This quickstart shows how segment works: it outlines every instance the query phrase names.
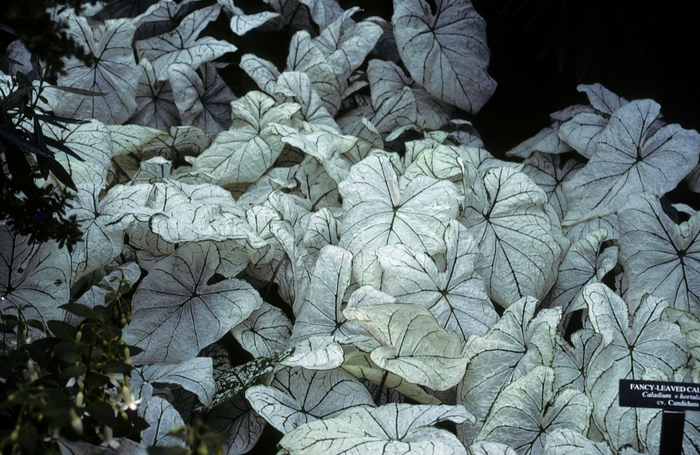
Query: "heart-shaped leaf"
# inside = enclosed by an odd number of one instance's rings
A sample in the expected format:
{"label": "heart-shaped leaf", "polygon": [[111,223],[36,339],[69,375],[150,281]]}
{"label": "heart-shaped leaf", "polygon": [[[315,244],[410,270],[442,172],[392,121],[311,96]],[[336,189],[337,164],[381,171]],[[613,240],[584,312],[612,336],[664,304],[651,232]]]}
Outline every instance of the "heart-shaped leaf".
{"label": "heart-shaped leaf", "polygon": [[394,11],[392,19],[396,41],[402,60],[413,78],[427,90],[433,97],[454,105],[468,112],[476,114],[496,89],[496,84],[486,71],[490,55],[486,42],[486,25],[468,0],[436,0],[434,13],[426,1],[418,0],[394,0]]}

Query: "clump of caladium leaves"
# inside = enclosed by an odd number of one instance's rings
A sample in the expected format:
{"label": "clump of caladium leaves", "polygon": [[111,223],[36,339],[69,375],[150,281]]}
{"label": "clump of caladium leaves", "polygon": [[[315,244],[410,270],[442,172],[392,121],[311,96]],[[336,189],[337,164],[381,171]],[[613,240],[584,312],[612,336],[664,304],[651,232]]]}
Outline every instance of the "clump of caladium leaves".
{"label": "clump of caladium leaves", "polygon": [[[685,179],[696,189],[700,134],[664,123],[659,106],[651,100],[626,101],[598,84],[579,86],[591,102],[553,113],[551,126],[509,152],[523,161],[501,161],[487,152],[472,125],[456,116],[456,109],[476,114],[496,88],[487,71],[489,56],[484,23],[467,0],[395,0],[391,22],[375,16],[356,22],[357,7],[344,10],[333,0],[269,1],[267,11],[248,14],[227,0],[206,4],[160,0],[143,10],[117,18],[119,8],[92,19],[66,10],[55,15],[96,59],[92,67],[71,59],[57,83],[104,94],[96,98],[59,90],[46,102],[59,115],[91,119],[87,123],[45,130],[85,157],[81,163],[55,153],[77,186],[75,213],[86,233],[71,256],[55,251],[53,243],[27,249],[3,247],[0,280],[3,314],[23,312],[58,321],[65,317],[60,305],[74,299],[87,306],[99,305],[103,294],[94,284],[115,273],[134,289],[127,300],[132,316],[121,337],[139,349],[130,378],[142,417],[151,425],[136,443],[123,441],[134,454],[179,443],[169,431],[202,422],[226,437],[226,454],[250,453],[267,425],[277,430],[280,453],[489,453],[496,454],[563,453],[585,446],[591,453],[656,452],[660,412],[619,408],[614,385],[621,378],[700,381],[696,364],[700,285],[700,215],[689,206],[661,201]],[[252,54],[241,55],[239,64],[259,89],[234,94],[221,77],[219,58],[238,51],[230,42],[206,35],[206,26],[222,22],[243,40],[247,32],[291,33],[287,61],[274,63]],[[700,419],[689,413],[684,451],[696,454]],[[21,245],[24,239],[7,230],[1,245]]]}

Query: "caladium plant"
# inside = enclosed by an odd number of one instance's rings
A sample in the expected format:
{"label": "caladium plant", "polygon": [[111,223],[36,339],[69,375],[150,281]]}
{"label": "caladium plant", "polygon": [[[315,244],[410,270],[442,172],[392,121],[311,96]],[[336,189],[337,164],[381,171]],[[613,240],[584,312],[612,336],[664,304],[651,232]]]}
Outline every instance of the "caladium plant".
{"label": "caladium plant", "polygon": [[[615,389],[618,378],[699,380],[697,335],[700,315],[700,214],[690,206],[660,201],[685,178],[696,188],[700,133],[665,123],[653,100],[626,100],[597,84],[579,86],[591,102],[552,113],[552,125],[509,152],[523,161],[501,161],[486,151],[472,126],[456,116],[457,108],[475,115],[497,88],[488,71],[489,54],[484,23],[468,0],[395,0],[392,22],[376,17],[356,21],[357,8],[343,10],[336,0],[267,0],[268,11],[246,11],[225,0],[204,7],[190,1],[157,0],[126,17],[84,16],[67,9],[56,16],[94,59],[93,67],[70,59],[58,84],[103,93],[89,98],[79,90],[56,91],[45,100],[55,113],[92,120],[66,129],[46,125],[44,135],[61,141],[86,159],[79,163],[58,149],[55,154],[78,187],[74,212],[86,233],[71,255],[51,243],[32,247],[3,225],[0,234],[0,309],[4,317],[76,321],[59,307],[71,299],[92,307],[105,298],[104,282],[120,274],[130,287],[131,322],[123,329],[123,340],[143,350],[133,360],[131,383],[139,394],[139,413],[150,425],[137,442],[121,440],[124,453],[147,454],[147,447],[179,445],[169,429],[200,419],[225,435],[227,455],[253,451],[267,424],[277,430],[280,453],[556,454],[585,449],[587,453],[653,453],[658,444],[659,411],[620,409]],[[238,51],[235,45],[206,33],[217,18],[245,41],[249,31],[291,34],[287,61],[276,64],[253,54],[242,55],[239,65],[260,89],[238,94],[227,85],[221,57]],[[684,453],[697,454],[698,419],[687,420]],[[86,454],[102,450],[63,438],[61,448]]]}

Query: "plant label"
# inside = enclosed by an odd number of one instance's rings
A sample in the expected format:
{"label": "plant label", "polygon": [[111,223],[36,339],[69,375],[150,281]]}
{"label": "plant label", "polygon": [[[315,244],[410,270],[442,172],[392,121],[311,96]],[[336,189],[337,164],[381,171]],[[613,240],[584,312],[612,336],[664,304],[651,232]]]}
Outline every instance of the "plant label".
{"label": "plant label", "polygon": [[622,379],[619,385],[619,406],[626,407],[659,408],[669,410],[679,411],[694,410],[700,410],[700,384],[690,383],[635,380],[628,380]]}

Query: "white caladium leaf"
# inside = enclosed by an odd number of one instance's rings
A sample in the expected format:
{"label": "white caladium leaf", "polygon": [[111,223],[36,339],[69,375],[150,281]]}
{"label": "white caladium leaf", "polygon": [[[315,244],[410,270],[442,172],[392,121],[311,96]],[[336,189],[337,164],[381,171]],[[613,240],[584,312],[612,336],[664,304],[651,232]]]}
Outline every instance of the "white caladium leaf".
{"label": "white caladium leaf", "polygon": [[353,7],[345,11],[323,30],[319,36],[313,39],[313,43],[324,55],[327,61],[332,67],[339,80],[346,80],[354,70],[364,63],[366,57],[374,47],[382,32],[381,26],[369,21],[364,21],[356,23],[349,18],[361,9],[358,7]]}
{"label": "white caladium leaf", "polygon": [[312,86],[309,78],[306,73],[293,71],[286,71],[279,75],[275,84],[272,95],[283,96],[285,101],[292,101],[301,105],[300,112],[305,120],[311,123],[319,125],[324,125],[339,131],[339,128],[335,121],[323,104],[321,99],[316,91]]}
{"label": "white caladium leaf", "polygon": [[484,441],[480,441],[474,443],[469,446],[468,455],[517,455],[517,452],[513,448],[506,444],[493,442]]}
{"label": "white caladium leaf", "polygon": [[280,14],[275,12],[265,11],[248,15],[241,9],[235,6],[233,0],[217,0],[217,3],[221,4],[230,18],[230,27],[233,32],[240,36],[244,35],[248,32],[257,28],[269,22],[275,22],[272,28],[279,29],[284,23],[284,19]]}
{"label": "white caladium leaf", "polygon": [[264,429],[266,424],[265,420],[256,413],[250,406],[241,393],[236,395],[232,398],[209,411],[207,421],[207,425],[215,431],[226,436],[227,440],[224,454],[229,455],[235,455],[244,454],[250,452],[258,441]]}
{"label": "white caladium leaf", "polygon": [[351,275],[352,254],[347,251],[335,246],[328,245],[322,248],[317,259],[304,300],[296,317],[291,339],[293,343],[307,338],[314,335],[326,335],[342,340],[347,336],[347,331],[343,329],[342,325],[345,319],[341,311],[345,294],[350,283]]}
{"label": "white caladium leaf", "polygon": [[468,407],[477,419],[475,426],[458,427],[458,435],[465,444],[470,444],[478,433],[486,417],[503,387],[541,365],[552,366],[556,344],[555,336],[561,316],[561,309],[541,309],[535,318],[537,302],[534,298],[524,297],[507,308],[499,321],[482,337],[471,337],[464,349],[464,355],[469,361],[464,377],[458,388],[457,402]]}
{"label": "white caladium leaf", "polygon": [[220,187],[208,184],[198,185],[190,185],[169,179],[149,185],[143,185],[147,193],[147,198],[142,205],[132,208],[135,221],[127,229],[130,244],[143,251],[158,256],[172,253],[178,243],[210,240],[218,242],[229,241],[237,241],[242,245],[247,239],[248,227],[244,220],[244,213],[236,206],[230,193]]}
{"label": "white caladium leaf", "polygon": [[277,80],[280,76],[280,72],[274,64],[253,54],[244,54],[242,57],[239,65],[257,85],[261,90],[269,95],[274,95]]}
{"label": "white caladium leaf", "polygon": [[550,455],[569,455],[573,453],[585,453],[589,455],[613,455],[608,445],[602,442],[596,442],[589,439],[581,433],[571,429],[559,427],[553,430],[547,436],[544,447],[544,453]]}
{"label": "white caladium leaf", "polygon": [[562,336],[558,334],[556,340],[557,344],[552,365],[555,373],[555,379],[554,386],[556,390],[565,387],[571,387],[584,392],[584,380],[592,357],[602,342],[602,335],[588,328],[579,330],[573,333],[570,338],[571,343],[567,342]]}
{"label": "white caladium leaf", "polygon": [[103,189],[90,183],[78,185],[77,203],[74,208],[66,212],[67,217],[73,215],[80,224],[80,228],[83,234],[82,241],[76,244],[72,252],[72,273],[70,283],[74,284],[82,277],[109,263],[116,258],[122,252],[124,231],[120,226],[107,224],[112,218],[108,216],[101,216],[101,210],[100,193]]}
{"label": "white caladium leaf", "polygon": [[695,315],[685,311],[670,307],[665,310],[662,314],[662,319],[675,323],[679,326],[687,342],[690,353],[695,360],[695,368],[696,370],[700,369],[700,319]]}
{"label": "white caladium leaf", "polygon": [[667,300],[672,306],[696,314],[700,313],[700,215],[696,212],[687,220],[678,225],[668,217],[662,208],[658,197],[650,194],[641,194],[630,197],[618,215],[620,226],[620,256],[629,284],[629,292],[633,299],[648,293]]}
{"label": "white caladium leaf", "polygon": [[309,8],[299,0],[264,0],[264,2],[272,7],[276,11],[284,16],[286,25],[293,30],[305,30],[309,31],[314,30],[310,13]]}
{"label": "white caladium leaf", "polygon": [[652,126],[659,116],[660,106],[651,100],[638,100],[625,105],[614,113],[596,145],[596,151],[584,168],[571,180],[563,184],[569,206],[563,225],[570,225],[596,217],[616,212],[622,207],[629,195],[647,192],[660,196],[673,189],[694,168],[700,153],[700,134],[693,130],[684,130],[678,124],[668,125],[660,128]]}
{"label": "white caladium leaf", "polygon": [[603,431],[607,441],[615,449],[629,443],[636,450],[644,450],[648,420],[654,416],[635,408],[621,408],[618,404],[618,391],[610,383],[622,379],[641,379],[646,369],[657,368],[670,377],[675,370],[686,364],[687,357],[687,344],[677,325],[661,319],[662,311],[669,306],[668,302],[649,295],[642,298],[630,322],[630,308],[626,302],[601,283],[595,283],[584,287],[582,295],[588,307],[589,317],[594,330],[602,335],[604,341],[590,360],[584,385],[593,403],[593,418],[598,428]]}
{"label": "white caladium leaf", "polygon": [[178,385],[191,392],[197,395],[201,403],[205,406],[209,405],[215,393],[215,384],[213,376],[213,366],[212,359],[208,357],[196,357],[177,364],[165,364],[151,365],[135,368],[132,373],[132,386],[136,389],[139,385],[144,384],[165,383]]}
{"label": "white caladium leaf", "polygon": [[342,214],[341,210],[335,209],[324,208],[310,215],[307,230],[304,235],[303,243],[307,250],[312,251],[319,250],[327,245],[337,245],[340,237],[338,232],[339,218]]}
{"label": "white caladium leaf", "polygon": [[268,357],[285,350],[292,331],[292,324],[283,311],[273,306],[266,302],[263,302],[261,307],[252,312],[248,318],[242,323],[233,328],[231,332],[241,346],[257,358],[262,357]]}
{"label": "white caladium leaf", "polygon": [[617,265],[619,248],[613,245],[603,249],[602,245],[608,238],[608,233],[606,229],[602,228],[591,232],[586,237],[571,245],[560,265],[557,279],[545,301],[548,306],[562,306],[565,315],[577,310],[584,308],[578,298],[581,290],[587,284],[602,281],[605,275]]}
{"label": "white caladium leaf", "polygon": [[388,96],[381,99],[380,105],[366,105],[358,108],[338,119],[338,123],[345,134],[361,137],[361,133],[365,127],[363,119],[373,124],[379,133],[389,133],[402,127],[411,128],[417,124],[416,98],[410,87],[405,86],[400,90],[393,92]]}
{"label": "white caladium leaf", "polygon": [[284,434],[288,433],[300,425],[317,420],[335,417],[343,411],[359,406],[374,406],[372,398],[362,384],[350,374],[341,369],[326,371],[312,371],[302,368],[285,368],[276,373],[270,386],[259,385],[248,388],[245,394],[247,400],[256,411],[278,430]]}
{"label": "white caladium leaf", "polygon": [[496,84],[486,71],[490,55],[486,42],[486,25],[468,0],[437,0],[435,13],[432,13],[428,3],[418,0],[394,1],[394,11],[392,19],[396,41],[402,60],[413,78],[437,99],[454,105],[468,112],[476,114],[495,90]]}
{"label": "white caladium leaf", "polygon": [[377,365],[414,383],[427,386],[435,390],[442,391],[457,385],[463,376],[468,359],[462,356],[462,342],[455,332],[448,332],[440,326],[430,312],[422,306],[414,304],[383,304],[374,306],[350,307],[343,310],[343,315],[348,319],[363,327],[382,345],[372,350],[371,358]]}
{"label": "white caladium leaf", "polygon": [[201,78],[189,64],[173,63],[168,68],[168,75],[173,91],[174,101],[179,112],[182,123],[200,128],[209,135],[215,136],[222,131],[227,130],[231,125],[231,102],[236,99],[233,93],[223,81],[214,67],[211,63],[205,63],[199,68],[202,74]]}
{"label": "white caladium leaf", "polygon": [[415,252],[432,254],[444,251],[443,234],[448,221],[457,216],[457,191],[451,183],[426,177],[416,177],[403,192],[398,188],[398,177],[392,163],[385,157],[371,156],[352,167],[349,177],[338,186],[342,196],[345,213],[342,224],[340,246],[354,254],[353,273],[359,284],[381,286],[381,280],[378,260],[375,251],[382,246],[402,243],[410,246]]}
{"label": "white caladium leaf", "polygon": [[147,126],[165,131],[169,130],[171,126],[176,126],[180,124],[179,113],[173,95],[173,91],[169,81],[158,81],[154,68],[150,61],[146,59],[142,59],[139,64],[141,72],[135,96],[137,106],[133,115],[129,118],[128,122],[143,126]]}
{"label": "white caladium leaf", "polygon": [[[407,152],[404,158],[406,169],[400,179],[400,186],[402,187],[418,175],[423,175],[453,182],[460,188],[461,192],[474,190],[470,188],[465,190],[465,172],[476,177],[476,170],[486,172],[485,164],[490,161],[498,161],[500,167],[504,162],[494,159],[488,152],[483,149],[471,147],[443,145],[432,141],[424,140],[422,141],[413,141],[406,144]],[[465,170],[465,166],[471,168]]]}
{"label": "white caladium leaf", "polygon": [[[307,156],[299,165],[297,171],[294,175],[294,179],[298,182],[298,188],[311,205],[312,209],[325,211],[331,213],[335,211],[338,215],[342,216],[339,200],[340,199],[335,180],[329,176],[321,163],[311,156]],[[337,243],[338,234],[334,236],[335,242],[327,241],[320,244],[313,244],[312,239],[319,241],[329,239],[330,231],[325,235],[318,231],[310,232],[313,227],[312,218],[314,223],[322,223],[318,228],[326,230],[332,227],[328,223],[332,222],[337,225],[334,215],[317,211],[312,213],[308,220],[309,224],[304,235],[304,246],[319,249],[326,244]],[[347,169],[335,168],[342,173],[347,174]],[[322,236],[317,237],[318,233]]]}
{"label": "white caladium leaf", "polygon": [[169,434],[170,430],[174,428],[184,427],[185,423],[179,413],[172,404],[165,399],[159,396],[153,396],[153,387],[149,384],[145,384],[142,390],[142,397],[144,404],[139,406],[138,411],[140,417],[144,418],[149,425],[141,434],[142,443],[152,446],[166,446],[185,447],[185,442]]}
{"label": "white caladium leaf", "polygon": [[136,28],[129,19],[118,19],[92,24],[84,17],[70,13],[67,18],[68,34],[77,44],[85,48],[87,55],[92,56],[95,63],[88,67],[79,59],[72,57],[66,61],[65,68],[57,80],[58,85],[101,93],[101,96],[87,96],[70,91],[46,92],[50,97],[49,103],[56,115],[74,118],[97,119],[108,124],[121,124],[134,113],[136,108],[135,89],[139,80],[140,70],[134,59],[133,51],[131,46]]}
{"label": "white caladium leaf", "polygon": [[563,190],[562,183],[571,179],[584,165],[572,159],[562,162],[560,156],[556,155],[534,152],[531,156],[525,159],[522,171],[526,174],[540,187],[544,190],[547,195],[549,203],[555,210],[559,218],[562,220],[568,210],[568,206],[565,195]]}
{"label": "white caladium leaf", "polygon": [[312,18],[322,31],[342,15],[344,11],[335,0],[299,0],[299,3],[306,5],[309,9]]}
{"label": "white caladium leaf", "polygon": [[71,261],[67,248],[59,248],[57,242],[51,241],[37,245],[31,244],[27,238],[15,233],[6,225],[0,225],[0,298],[0,314],[20,316],[24,320],[37,320],[45,325],[48,320],[62,320],[66,311],[58,307],[68,302],[70,297]]}
{"label": "white caladium leaf", "polygon": [[615,94],[604,87],[600,84],[597,83],[588,85],[584,84],[577,85],[577,90],[586,94],[591,105],[598,111],[609,116],[614,114],[617,110],[626,104],[629,104],[627,100]]}
{"label": "white caladium leaf", "polygon": [[277,104],[273,98],[261,92],[251,91],[241,98],[231,103],[233,120],[232,127],[218,135],[211,146],[191,162],[193,171],[206,172],[216,178],[216,183],[223,185],[245,182],[254,182],[270,168],[282,151],[284,145],[278,132],[273,123],[292,126],[292,117],[299,109],[299,105],[292,103]]}
{"label": "white caladium leaf", "polygon": [[429,394],[416,384],[409,382],[400,376],[389,372],[381,368],[372,361],[369,353],[358,351],[345,355],[345,360],[341,366],[343,369],[359,379],[365,379],[377,385],[381,385],[389,389],[395,390],[420,404],[429,404],[438,405],[442,402],[432,395]]}
{"label": "white caladium leaf", "polygon": [[[106,125],[105,128],[108,133],[111,140],[111,150],[113,158],[117,158],[126,154],[132,154],[141,161],[158,156],[161,149],[168,141],[173,140],[167,132],[151,127],[132,124],[124,125]],[[162,157],[171,159],[176,156],[170,155]]]}
{"label": "white caladium leaf", "polygon": [[436,130],[444,126],[449,120],[451,108],[433,98],[419,85],[414,82],[411,78],[406,76],[400,68],[392,62],[373,59],[368,63],[367,76],[370,83],[373,105],[378,106],[393,93],[402,90],[404,86],[409,86],[413,92],[415,97],[417,113],[417,125],[422,128]]}
{"label": "white caladium leaf", "polygon": [[210,6],[197,10],[185,17],[177,28],[165,34],[144,40],[135,41],[134,45],[140,60],[146,58],[152,62],[158,80],[164,80],[168,78],[168,67],[174,63],[187,63],[193,68],[197,68],[203,63],[211,61],[229,52],[234,52],[238,49],[233,45],[225,41],[215,39],[211,37],[197,38],[203,29],[220,14],[221,5],[215,4]]}
{"label": "white caladium leaf", "polygon": [[539,366],[530,373],[514,381],[503,389],[496,400],[476,440],[490,440],[499,441],[518,449],[523,454],[544,454],[543,448],[548,434],[558,428],[568,429],[582,433],[587,433],[592,406],[589,399],[583,392],[573,389],[554,390],[553,386],[554,380],[554,369],[544,366]]}
{"label": "white caladium leaf", "polygon": [[315,421],[298,427],[293,431],[285,435],[279,443],[283,453],[293,455],[312,454],[343,455],[360,455],[370,453],[382,454],[409,453],[420,455],[453,454],[458,455],[466,455],[466,450],[455,436],[446,431],[430,427],[441,421],[449,421],[460,423],[473,420],[473,416],[467,412],[463,406],[447,406],[415,405],[391,403],[377,408],[365,407],[357,407],[346,411],[334,418]]}
{"label": "white caladium leaf", "polygon": [[300,341],[290,343],[294,350],[293,354],[281,361],[279,364],[292,367],[302,367],[308,370],[330,370],[341,366],[344,358],[344,352],[343,347],[330,336],[314,335]]}
{"label": "white caladium leaf", "polygon": [[568,241],[563,237],[557,219],[553,220],[545,210],[546,194],[525,174],[512,168],[503,167],[488,170],[483,177],[483,187],[478,174],[474,176],[476,182],[468,182],[465,173],[465,188],[474,187],[483,189],[484,194],[478,194],[471,191],[466,193],[464,214],[460,221],[467,226],[478,241],[481,255],[478,265],[478,271],[484,279],[488,294],[501,306],[506,307],[521,297],[529,295],[540,299],[544,297],[556,280],[558,266],[568,246]]}
{"label": "white caladium leaf", "polygon": [[112,168],[112,157],[111,136],[105,125],[99,121],[94,120],[81,124],[70,124],[60,127],[53,125],[45,124],[44,134],[60,142],[81,157],[84,161],[79,161],[61,151],[56,151],[55,158],[71,176],[75,184],[94,184],[102,188],[107,187],[107,177]]}
{"label": "white caladium leaf", "polygon": [[399,303],[417,303],[426,307],[435,317],[440,325],[447,330],[456,332],[464,343],[472,335],[484,335],[499,317],[485,291],[483,281],[475,272],[475,265],[479,255],[476,243],[465,227],[453,219],[445,231],[446,253],[446,266],[444,270],[439,269],[434,260],[425,254],[412,252],[407,246],[399,244],[380,248],[377,252],[383,271],[382,290],[395,297]]}
{"label": "white caladium leaf", "polygon": [[570,146],[579,153],[588,159],[592,158],[601,139],[601,135],[605,129],[609,122],[609,118],[597,112],[580,112],[569,120],[561,124],[558,130],[558,138]]}
{"label": "white caladium leaf", "polygon": [[227,279],[212,285],[206,283],[213,275],[219,261],[217,248],[209,242],[199,243],[188,243],[181,247],[173,254],[156,263],[134,294],[132,304],[132,322],[124,329],[123,338],[128,343],[141,347],[145,351],[134,358],[135,363],[174,363],[195,357],[198,351],[221,338],[225,333],[246,319],[250,313],[261,306],[262,301],[259,295],[248,283],[235,279]]}
{"label": "white caladium leaf", "polygon": [[532,154],[537,152],[556,155],[565,153],[571,151],[573,147],[560,137],[560,122],[554,121],[552,125],[541,130],[534,136],[522,142],[510,150],[506,152],[506,156],[514,156],[522,158],[529,158]]}
{"label": "white caladium leaf", "polygon": [[[350,165],[347,160],[342,157],[341,153],[352,148],[356,144],[356,139],[349,136],[335,134],[325,130],[316,131],[310,134],[303,134],[296,129],[279,125],[277,130],[282,137],[282,141],[299,149],[316,159],[321,164],[328,175],[334,182],[338,183],[347,178],[350,169]],[[322,182],[313,182],[324,186]]]}
{"label": "white caladium leaf", "polygon": [[286,66],[286,71],[294,71],[305,72],[310,79],[312,87],[316,90],[328,112],[333,116],[337,113],[342,100],[342,95],[346,87],[345,79],[339,79],[332,66],[328,62],[320,49],[315,46],[308,32],[300,31],[293,36],[290,45],[290,51],[288,55]]}

